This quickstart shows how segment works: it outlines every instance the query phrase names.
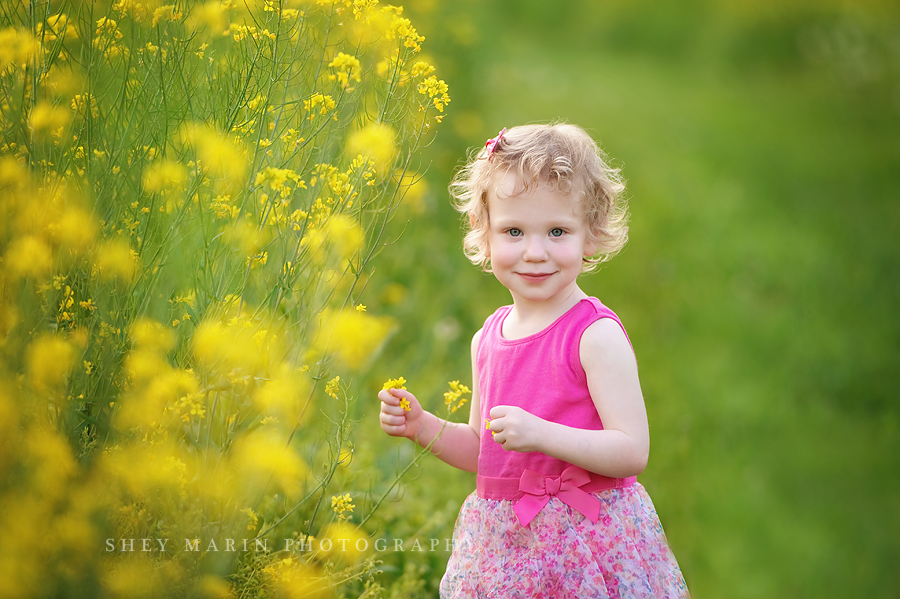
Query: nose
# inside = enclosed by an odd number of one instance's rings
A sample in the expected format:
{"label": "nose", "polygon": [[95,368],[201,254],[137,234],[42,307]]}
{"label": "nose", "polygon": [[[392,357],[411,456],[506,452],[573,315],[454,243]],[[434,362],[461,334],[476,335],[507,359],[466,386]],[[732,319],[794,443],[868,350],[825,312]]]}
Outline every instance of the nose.
{"label": "nose", "polygon": [[547,260],[547,253],[544,245],[544,241],[541,236],[530,236],[526,239],[526,243],[523,258],[526,262],[541,262]]}

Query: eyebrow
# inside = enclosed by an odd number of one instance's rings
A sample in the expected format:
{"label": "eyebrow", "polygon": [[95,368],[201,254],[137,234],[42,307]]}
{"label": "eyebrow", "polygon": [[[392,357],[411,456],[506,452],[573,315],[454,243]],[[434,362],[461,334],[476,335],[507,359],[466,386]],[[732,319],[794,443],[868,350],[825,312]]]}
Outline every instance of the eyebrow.
{"label": "eyebrow", "polygon": [[[567,217],[563,216],[554,218],[541,224],[548,225],[548,229],[568,227],[583,220],[574,215],[571,217]],[[492,226],[505,227],[519,225],[523,222],[520,218],[514,215],[504,217],[492,217],[489,222]]]}

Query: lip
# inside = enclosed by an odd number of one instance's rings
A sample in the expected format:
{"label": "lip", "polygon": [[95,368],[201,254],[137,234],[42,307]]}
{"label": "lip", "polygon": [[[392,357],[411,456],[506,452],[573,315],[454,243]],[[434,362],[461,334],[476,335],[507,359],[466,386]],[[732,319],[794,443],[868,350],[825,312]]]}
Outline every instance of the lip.
{"label": "lip", "polygon": [[515,274],[517,274],[521,277],[527,281],[532,282],[541,282],[551,277],[555,273],[531,273],[519,272]]}

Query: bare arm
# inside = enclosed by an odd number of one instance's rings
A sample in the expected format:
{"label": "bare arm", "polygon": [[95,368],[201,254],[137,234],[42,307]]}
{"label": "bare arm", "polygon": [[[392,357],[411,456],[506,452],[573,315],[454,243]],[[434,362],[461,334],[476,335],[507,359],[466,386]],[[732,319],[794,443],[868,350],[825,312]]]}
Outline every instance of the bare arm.
{"label": "bare arm", "polygon": [[[457,423],[446,421],[423,409],[413,394],[406,390],[391,389],[390,391],[382,391],[377,395],[381,401],[380,427],[389,435],[408,438],[417,442],[421,447],[427,447],[439,433],[441,437],[435,441],[430,450],[443,461],[457,468],[471,472],[477,472],[481,429],[480,408],[477,373],[475,366],[475,354],[481,334],[480,329],[473,338],[471,347],[473,380],[471,405],[468,423]],[[405,411],[400,405],[400,399],[409,400],[410,411]]]}
{"label": "bare arm", "polygon": [[580,356],[586,374],[590,393],[604,426],[602,431],[584,430],[546,421],[519,408],[511,406],[497,406],[491,410],[491,430],[495,432],[494,441],[501,443],[504,449],[523,452],[538,451],[602,475],[619,478],[637,475],[645,469],[649,454],[649,434],[647,418],[633,353],[622,330],[616,322],[610,319],[601,319],[589,326],[581,339]]}

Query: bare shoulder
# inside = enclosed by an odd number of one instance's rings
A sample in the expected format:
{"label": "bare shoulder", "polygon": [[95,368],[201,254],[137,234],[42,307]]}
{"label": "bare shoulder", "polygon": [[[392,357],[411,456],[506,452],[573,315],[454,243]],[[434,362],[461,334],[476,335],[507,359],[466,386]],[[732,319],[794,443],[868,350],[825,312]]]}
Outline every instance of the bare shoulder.
{"label": "bare shoulder", "polygon": [[605,428],[614,429],[647,438],[646,411],[644,405],[636,360],[628,339],[620,325],[612,318],[603,318],[591,324],[584,332],[579,349],[579,355],[591,395]]}
{"label": "bare shoulder", "polygon": [[634,354],[631,346],[621,326],[613,318],[601,318],[590,325],[584,332],[581,339],[579,349],[579,356],[583,367],[588,371],[606,365],[614,368],[629,367],[636,367]]}

